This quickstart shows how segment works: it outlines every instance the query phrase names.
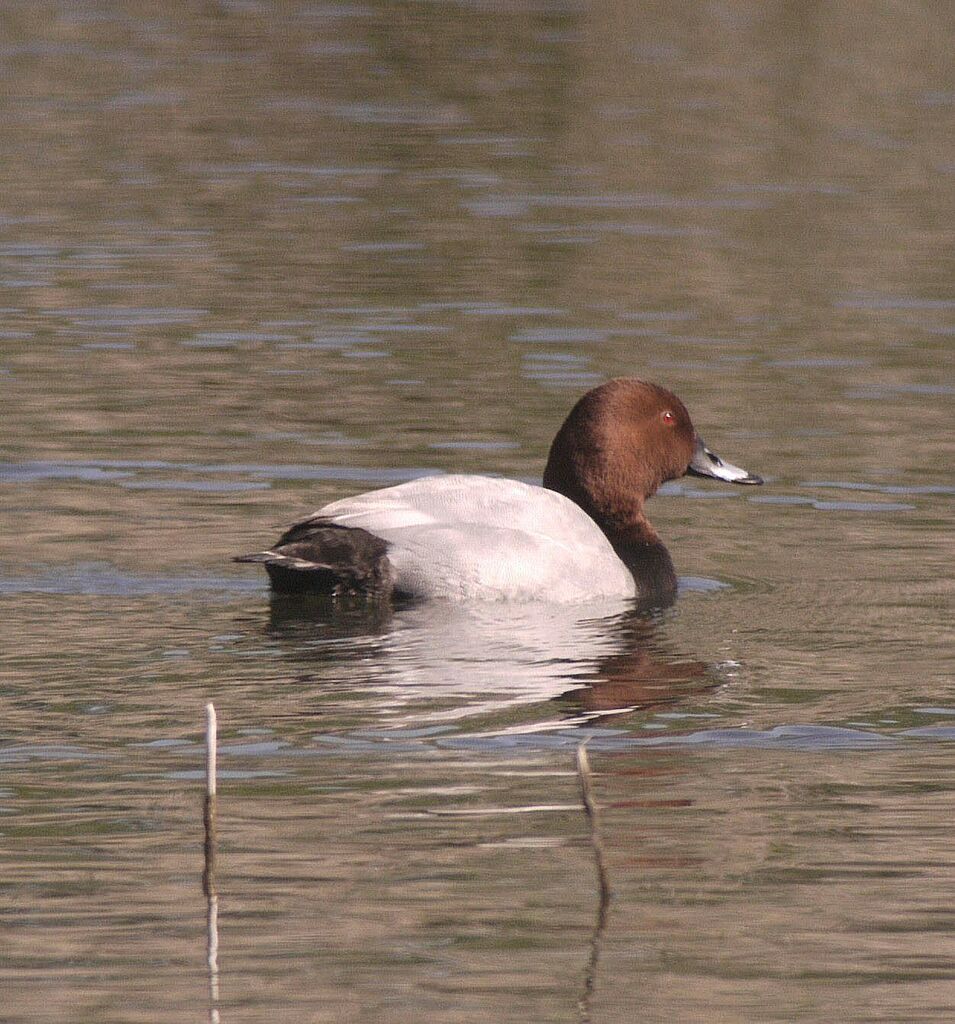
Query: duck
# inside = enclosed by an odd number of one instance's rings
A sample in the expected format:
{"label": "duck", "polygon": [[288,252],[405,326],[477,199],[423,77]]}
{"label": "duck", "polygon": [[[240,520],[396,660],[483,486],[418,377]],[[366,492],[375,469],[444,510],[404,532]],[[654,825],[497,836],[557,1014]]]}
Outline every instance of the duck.
{"label": "duck", "polygon": [[681,399],[662,386],[633,376],[608,380],[585,393],[573,406],[553,440],[540,486],[505,478],[454,474],[427,477],[333,501],[288,528],[271,548],[234,558],[235,562],[264,564],[274,594],[351,595],[384,600],[529,601],[576,603],[605,599],[634,599],[642,605],[666,607],[677,597],[677,575],[669,551],[645,515],[644,504],[664,483],[688,474],[740,485],[761,485],[762,478],[721,459],[701,440]]}

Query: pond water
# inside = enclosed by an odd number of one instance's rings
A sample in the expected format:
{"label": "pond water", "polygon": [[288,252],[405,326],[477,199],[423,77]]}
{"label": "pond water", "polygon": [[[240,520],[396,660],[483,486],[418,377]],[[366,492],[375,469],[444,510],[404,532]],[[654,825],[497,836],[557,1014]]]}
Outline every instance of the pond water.
{"label": "pond water", "polygon": [[[121,4],[23,0],[5,5],[0,38],[0,385],[3,410],[0,455],[0,979],[6,1020],[13,1021],[681,1021],[940,1021],[955,1015],[955,640],[953,420],[954,20],[946,2],[892,4],[469,2]],[[270,601],[263,573],[229,560],[272,539],[280,526],[336,497],[452,469],[539,481],[550,439],[579,393],[620,374],[649,376],[679,393],[712,448],[768,480],[752,491],[685,479],[666,486],[649,507],[682,577],[677,606],[648,618],[624,606],[428,606],[326,615],[301,602]],[[218,976],[210,978],[202,851],[203,705],[219,709]],[[591,830],[580,803],[574,751],[587,738],[611,898],[600,913]]]}

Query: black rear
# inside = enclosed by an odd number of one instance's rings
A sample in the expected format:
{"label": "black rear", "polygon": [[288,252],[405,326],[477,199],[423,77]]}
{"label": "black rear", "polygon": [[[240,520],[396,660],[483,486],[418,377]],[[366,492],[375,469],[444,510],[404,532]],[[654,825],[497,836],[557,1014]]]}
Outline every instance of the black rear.
{"label": "black rear", "polygon": [[387,542],[362,529],[340,526],[320,518],[311,518],[295,525],[285,532],[274,547],[266,551],[238,557],[233,561],[262,563],[268,573],[273,590],[279,593],[316,593],[336,596],[347,595],[388,596],[393,589],[394,573],[387,556]]}

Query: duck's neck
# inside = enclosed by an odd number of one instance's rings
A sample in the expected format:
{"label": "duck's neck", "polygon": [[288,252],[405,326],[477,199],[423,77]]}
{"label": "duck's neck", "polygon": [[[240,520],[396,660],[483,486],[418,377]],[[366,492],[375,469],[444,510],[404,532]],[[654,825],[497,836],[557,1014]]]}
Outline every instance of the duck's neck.
{"label": "duck's neck", "polygon": [[666,546],[640,510],[639,516],[622,526],[604,524],[595,518],[610,542],[619,558],[633,575],[641,602],[663,605],[672,604],[677,592],[677,578],[674,565]]}
{"label": "duck's neck", "polygon": [[590,393],[575,406],[552,443],[543,478],[544,487],[562,494],[584,510],[608,538],[616,553],[635,579],[637,597],[642,603],[666,605],[675,599],[677,587],[676,573],[668,551],[644,514],[643,502],[670,475],[650,466],[640,453],[630,448],[621,455],[608,430],[590,401],[594,393]]}
{"label": "duck's neck", "polygon": [[576,481],[553,471],[553,465],[549,462],[543,481],[546,488],[559,492],[579,506],[589,515],[605,534],[617,555],[633,576],[638,597],[643,604],[668,605],[675,599],[677,591],[677,577],[672,560],[664,544],[644,514],[642,501],[631,499],[612,508],[597,508],[585,489],[578,485]]}

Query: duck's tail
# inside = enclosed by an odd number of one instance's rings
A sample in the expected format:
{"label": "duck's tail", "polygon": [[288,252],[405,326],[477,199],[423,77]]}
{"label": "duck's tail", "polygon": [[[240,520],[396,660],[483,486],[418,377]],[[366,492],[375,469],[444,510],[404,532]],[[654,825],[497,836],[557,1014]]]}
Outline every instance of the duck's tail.
{"label": "duck's tail", "polygon": [[232,558],[235,562],[264,564],[273,590],[280,593],[359,594],[373,596],[387,596],[393,589],[394,573],[387,555],[387,543],[362,529],[342,527],[327,522],[314,520],[297,525],[288,531],[272,549]]}
{"label": "duck's tail", "polygon": [[311,571],[330,568],[330,566],[307,559],[283,553],[277,550],[269,550],[233,557],[231,561],[241,563],[261,563],[267,566],[281,566],[289,570],[302,571]]}

